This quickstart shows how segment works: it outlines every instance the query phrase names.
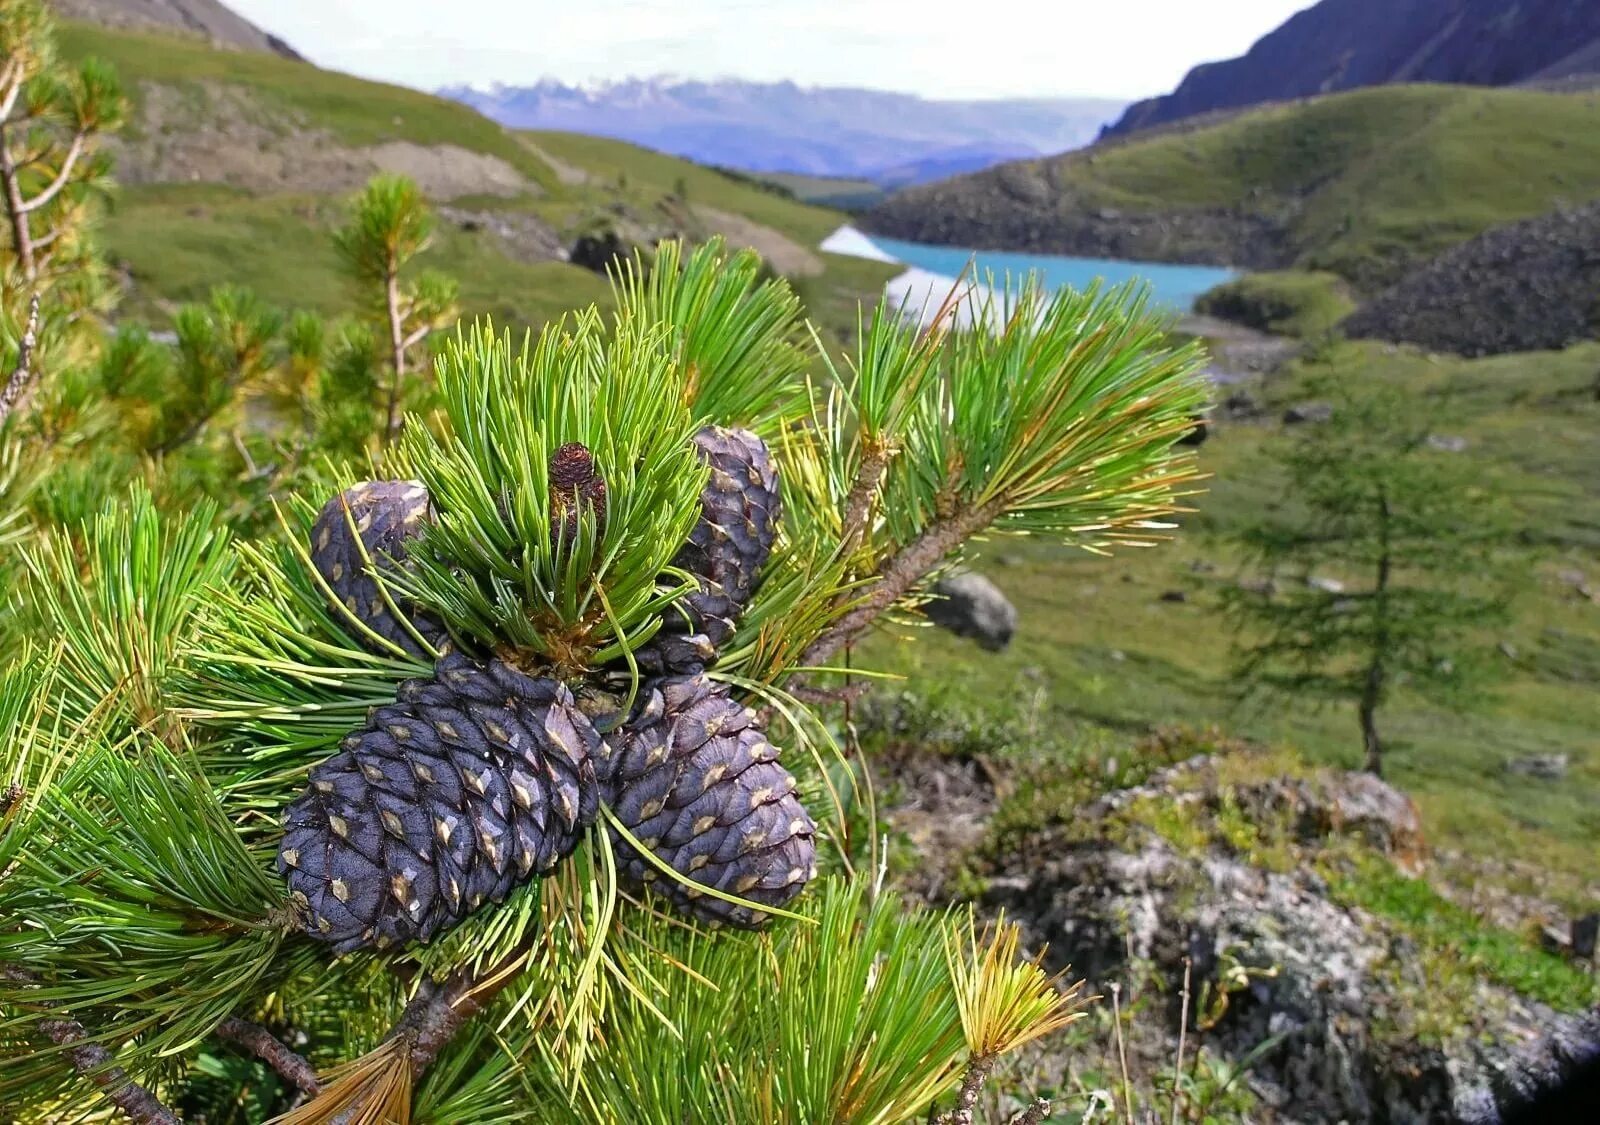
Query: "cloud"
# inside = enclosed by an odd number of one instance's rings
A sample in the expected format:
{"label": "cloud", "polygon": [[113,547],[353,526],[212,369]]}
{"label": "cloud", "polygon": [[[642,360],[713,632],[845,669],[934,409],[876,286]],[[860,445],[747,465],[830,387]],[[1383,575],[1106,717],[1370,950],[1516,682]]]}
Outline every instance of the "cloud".
{"label": "cloud", "polygon": [[457,82],[531,83],[544,75],[577,81],[666,73],[899,89],[935,96],[1086,94],[1137,96],[1169,90],[1194,63],[1236,54],[1310,0],[1118,0],[795,0],[449,0],[233,0],[232,6],[324,65],[424,88]]}

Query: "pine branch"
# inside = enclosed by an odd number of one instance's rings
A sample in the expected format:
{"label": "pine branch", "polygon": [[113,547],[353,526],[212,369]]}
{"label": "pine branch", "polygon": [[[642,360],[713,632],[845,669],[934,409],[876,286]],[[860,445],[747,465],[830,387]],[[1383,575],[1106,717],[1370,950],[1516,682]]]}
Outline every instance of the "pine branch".
{"label": "pine branch", "polygon": [[835,622],[807,648],[799,663],[812,668],[823,665],[840,650],[861,635],[874,620],[912,590],[918,582],[963,542],[992,523],[1005,510],[1006,502],[1002,496],[975,507],[957,510],[948,518],[934,523],[919,537],[896,554],[883,569],[864,597],[854,607]]}
{"label": "pine branch", "polygon": [[1050,1100],[1041,1097],[1035,1099],[1031,1104],[1012,1118],[1008,1125],[1040,1125],[1051,1112],[1052,1106]]}
{"label": "pine branch", "polygon": [[969,1063],[957,1095],[955,1106],[937,1119],[936,1125],[973,1125],[976,1102],[996,1061],[996,1056],[974,1056]]}
{"label": "pine branch", "polygon": [[845,504],[842,525],[841,549],[847,554],[868,537],[868,525],[872,506],[880,490],[888,463],[888,449],[879,444],[875,444],[865,452]]}
{"label": "pine branch", "polygon": [[19,345],[17,365],[0,395],[0,424],[3,424],[16,407],[24,400],[35,378],[36,373],[33,367],[33,353],[36,346],[40,311],[40,298],[35,293],[30,300],[28,320]]}
{"label": "pine branch", "polygon": [[23,203],[21,209],[24,214],[31,213],[48,204],[66,187],[73,169],[84,150],[87,135],[85,131],[80,130],[74,136],[62,161],[60,169],[52,182],[35,197]]}
{"label": "pine branch", "polygon": [[264,1027],[236,1017],[229,1017],[216,1028],[215,1033],[218,1038],[241,1047],[265,1062],[294,1088],[304,1094],[314,1096],[320,1092],[321,1086],[314,1069],[305,1058],[290,1048]]}
{"label": "pine branch", "polygon": [[[64,1050],[65,1057],[78,1072],[103,1091],[107,1099],[138,1125],[182,1125],[181,1120],[146,1088],[133,1081],[126,1071],[113,1063],[114,1055],[104,1046],[89,1041],[89,1034],[81,1023],[69,1017],[52,1017],[41,1020],[38,1025],[40,1032]],[[4,975],[10,981],[26,984],[35,981],[31,974],[18,969],[6,969]]]}

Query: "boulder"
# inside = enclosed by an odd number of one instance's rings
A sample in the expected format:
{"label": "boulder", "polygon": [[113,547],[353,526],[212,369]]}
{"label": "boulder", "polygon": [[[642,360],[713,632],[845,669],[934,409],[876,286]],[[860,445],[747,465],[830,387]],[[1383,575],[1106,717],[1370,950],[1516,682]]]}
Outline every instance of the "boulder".
{"label": "boulder", "polygon": [[959,572],[942,577],[933,588],[934,598],[923,606],[923,613],[936,624],[960,636],[974,640],[989,651],[1002,651],[1009,643],[1017,626],[1017,614],[1014,607],[994,583],[984,576],[970,572]]}
{"label": "boulder", "polygon": [[1543,780],[1560,780],[1566,776],[1570,763],[1569,755],[1562,753],[1543,753],[1530,755],[1511,760],[1506,765],[1507,772],[1518,775]]}
{"label": "boulder", "polygon": [[[1324,879],[1310,864],[1256,865],[1218,828],[1211,845],[1179,845],[1130,812],[1144,806],[1162,818],[1216,815],[1218,825],[1286,823],[1312,848],[1319,833],[1357,834],[1393,856],[1421,847],[1417,810],[1405,796],[1371,775],[1325,773],[1241,781],[1239,763],[1197,758],[1156,774],[1139,788],[1112,793],[1075,811],[1070,826],[1033,836],[1015,855],[1001,860],[985,891],[984,904],[1019,922],[1034,949],[1048,945],[1047,964],[1088,978],[1092,992],[1145,977],[1157,1028],[1129,1026],[1144,1041],[1128,1044],[1147,1065],[1169,1065],[1181,1015],[1176,998],[1189,968],[1198,1002],[1188,1011],[1190,1044],[1233,1060],[1251,1059],[1249,1083],[1264,1120],[1323,1125],[1359,1121],[1493,1124],[1504,1121],[1600,1058],[1600,1013],[1561,1013],[1484,978],[1474,985],[1457,1032],[1423,1042],[1394,1032],[1432,987],[1413,936],[1379,916],[1335,902]],[[1081,1060],[1062,1058],[1063,1072]]]}
{"label": "boulder", "polygon": [[1331,420],[1333,413],[1331,404],[1320,402],[1308,402],[1291,406],[1283,413],[1282,420],[1285,425],[1316,424],[1325,423]]}
{"label": "boulder", "polygon": [[629,254],[629,247],[617,230],[613,227],[582,234],[574,243],[568,254],[568,259],[571,263],[604,275],[614,262],[625,260]]}

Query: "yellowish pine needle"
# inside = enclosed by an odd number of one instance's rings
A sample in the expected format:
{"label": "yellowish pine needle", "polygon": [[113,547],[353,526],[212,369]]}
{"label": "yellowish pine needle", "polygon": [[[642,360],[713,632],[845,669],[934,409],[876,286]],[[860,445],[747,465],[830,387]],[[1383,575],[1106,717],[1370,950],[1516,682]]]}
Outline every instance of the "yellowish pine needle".
{"label": "yellowish pine needle", "polygon": [[1043,951],[1031,961],[1020,958],[1020,928],[1001,917],[979,930],[970,912],[964,926],[952,927],[946,939],[946,955],[968,1049],[976,1059],[1001,1056],[1062,1029],[1083,1016],[1082,981],[1064,987],[1065,973],[1050,975],[1042,968]]}

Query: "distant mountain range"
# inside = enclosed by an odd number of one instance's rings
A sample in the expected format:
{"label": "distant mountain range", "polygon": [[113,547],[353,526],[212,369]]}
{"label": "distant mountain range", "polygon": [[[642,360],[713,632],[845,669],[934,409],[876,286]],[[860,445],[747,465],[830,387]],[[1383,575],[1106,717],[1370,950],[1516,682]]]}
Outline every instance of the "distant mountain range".
{"label": "distant mountain range", "polygon": [[704,163],[754,171],[865,179],[886,187],[925,182],[1010,160],[1070,150],[1088,144],[1125,103],[1101,99],[929,100],[910,95],[852,88],[807,88],[788,82],[700,81],[650,77],[586,87],[546,80],[532,86],[450,87],[439,92],[470,105],[507,126],[570,131],[622,139]]}
{"label": "distant mountain range", "polygon": [[1105,134],[1114,137],[1217,111],[1377,85],[1430,82],[1501,86],[1528,83],[1559,83],[1584,76],[1600,76],[1600,0],[1321,0],[1258,41],[1244,57],[1196,66],[1172,94],[1133,104]]}

